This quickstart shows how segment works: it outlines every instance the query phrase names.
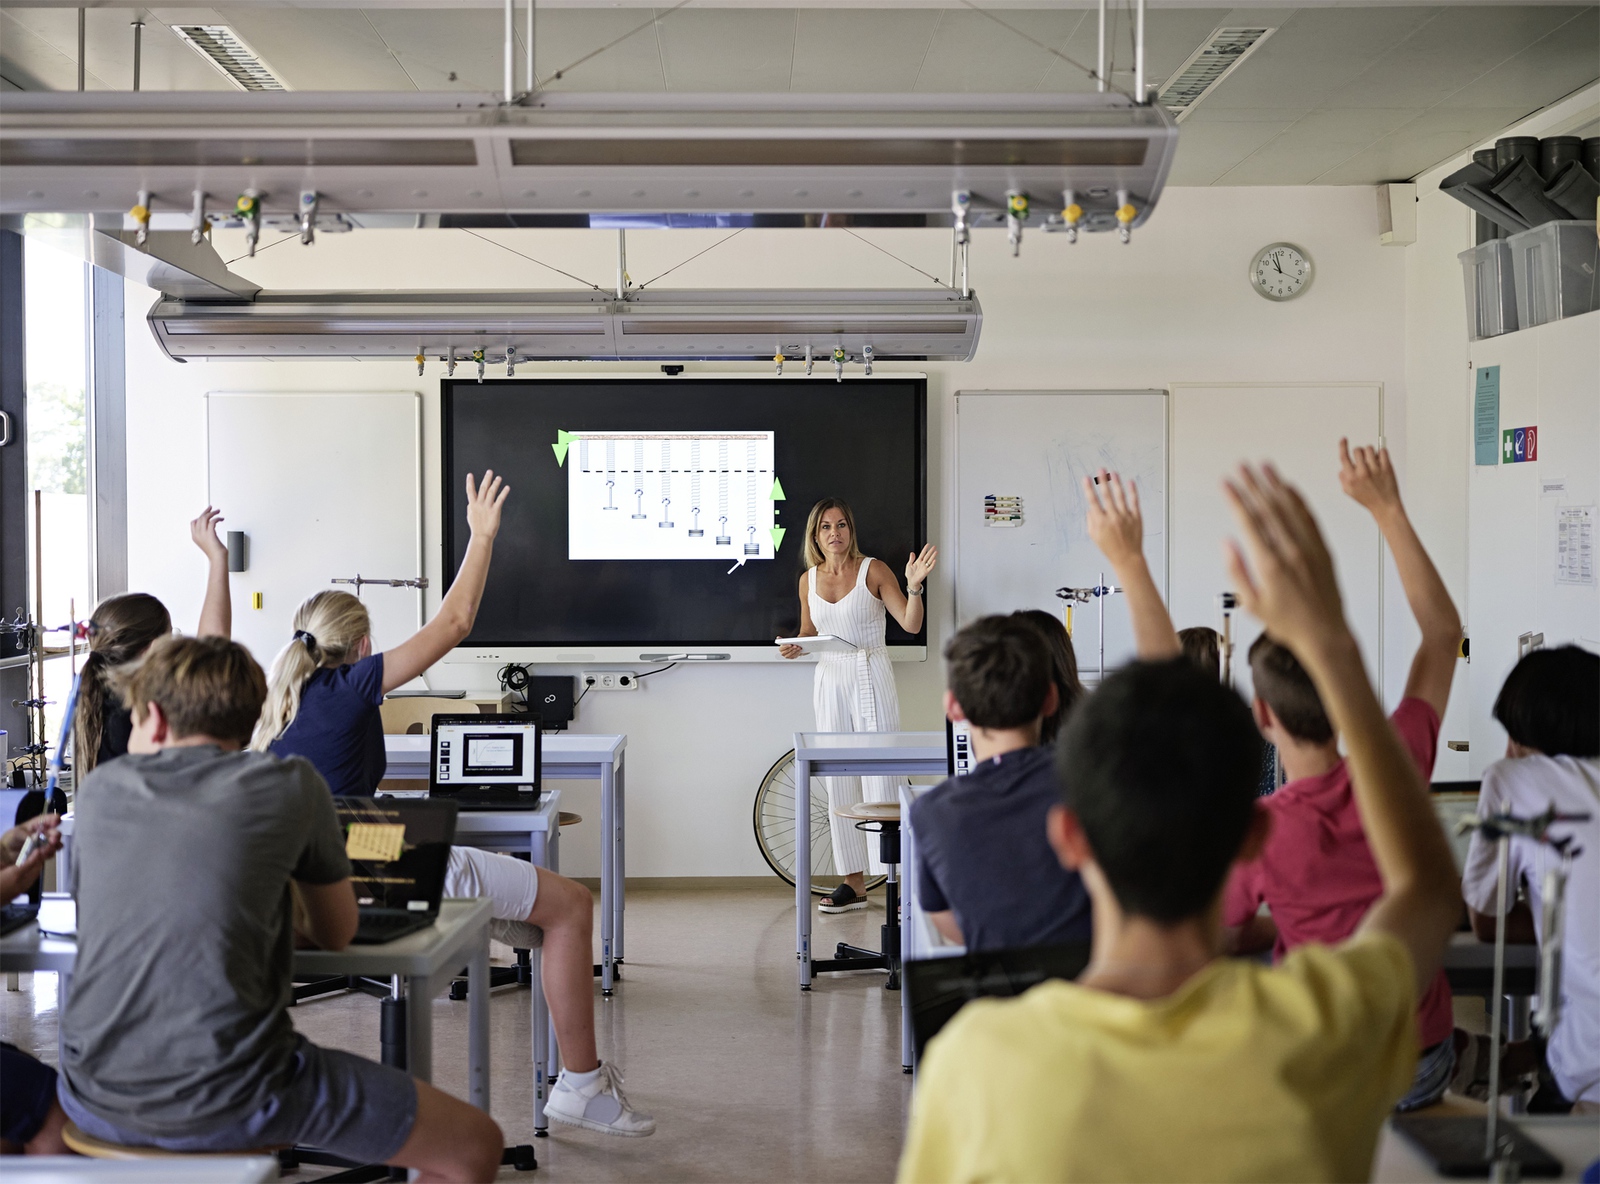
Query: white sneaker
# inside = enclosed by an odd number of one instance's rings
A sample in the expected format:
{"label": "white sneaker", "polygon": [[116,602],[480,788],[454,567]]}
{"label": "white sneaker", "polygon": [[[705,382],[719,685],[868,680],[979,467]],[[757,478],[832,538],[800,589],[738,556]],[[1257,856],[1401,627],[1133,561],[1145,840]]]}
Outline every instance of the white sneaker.
{"label": "white sneaker", "polygon": [[655,1122],[652,1116],[632,1110],[622,1090],[623,1078],[613,1065],[602,1062],[593,1080],[582,1086],[571,1083],[567,1069],[561,1072],[546,1105],[546,1116],[557,1121],[612,1135],[632,1137],[648,1136],[655,1131]]}

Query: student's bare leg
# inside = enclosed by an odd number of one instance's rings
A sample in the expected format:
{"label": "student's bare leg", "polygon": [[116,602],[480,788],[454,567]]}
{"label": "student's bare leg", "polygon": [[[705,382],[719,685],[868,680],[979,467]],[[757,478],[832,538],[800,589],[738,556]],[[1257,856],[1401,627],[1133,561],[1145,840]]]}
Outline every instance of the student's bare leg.
{"label": "student's bare leg", "polygon": [[599,1067],[594,1026],[593,975],[593,896],[585,886],[544,868],[537,868],[538,888],[535,904],[526,921],[543,929],[542,980],[564,1067],[573,1073],[586,1073]]}
{"label": "student's bare leg", "polygon": [[62,1132],[68,1120],[60,1103],[53,1100],[49,1113],[40,1129],[24,1148],[27,1155],[64,1155],[75,1154],[65,1143]]}
{"label": "student's bare leg", "polygon": [[503,1151],[503,1132],[488,1114],[421,1081],[416,1081],[417,1111],[410,1135],[389,1164],[415,1169],[417,1181],[429,1184],[484,1184],[497,1176]]}
{"label": "student's bare leg", "polygon": [[842,880],[855,892],[857,896],[865,896],[865,872],[857,872],[846,875]]}

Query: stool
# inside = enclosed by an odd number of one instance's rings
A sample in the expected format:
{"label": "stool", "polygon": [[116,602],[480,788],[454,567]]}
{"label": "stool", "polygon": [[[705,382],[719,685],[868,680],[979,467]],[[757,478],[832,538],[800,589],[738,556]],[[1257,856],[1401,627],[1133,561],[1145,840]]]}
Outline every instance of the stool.
{"label": "stool", "polygon": [[898,866],[900,862],[900,804],[862,802],[834,811],[837,815],[854,820],[857,830],[874,831],[879,835],[879,858],[886,868],[885,897],[886,919],[881,928],[881,951],[873,951],[841,942],[837,944],[834,959],[812,961],[813,973],[856,970],[881,969],[887,971],[886,990],[898,991],[900,987],[901,920],[898,881]]}
{"label": "stool", "polygon": [[248,1156],[275,1156],[281,1147],[219,1152],[181,1152],[152,1147],[123,1145],[105,1141],[85,1133],[69,1119],[62,1129],[63,1140],[72,1151],[89,1158],[112,1160],[194,1159]]}

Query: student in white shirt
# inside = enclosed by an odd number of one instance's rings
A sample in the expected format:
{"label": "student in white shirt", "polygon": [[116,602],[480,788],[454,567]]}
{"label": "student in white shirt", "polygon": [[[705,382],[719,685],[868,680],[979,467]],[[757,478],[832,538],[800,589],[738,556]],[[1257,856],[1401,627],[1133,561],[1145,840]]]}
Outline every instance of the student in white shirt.
{"label": "student in white shirt", "polygon": [[[1507,812],[1520,816],[1535,816],[1551,806],[1561,813],[1590,815],[1587,822],[1554,825],[1551,837],[1572,836],[1583,852],[1574,859],[1566,892],[1562,1010],[1547,1049],[1548,1066],[1563,1095],[1581,1112],[1600,1113],[1600,656],[1572,645],[1528,653],[1508,675],[1492,711],[1509,735],[1506,758],[1486,769],[1479,798],[1478,816]],[[1560,861],[1553,847],[1515,836],[1509,845],[1510,892],[1520,887],[1527,900],[1507,912],[1507,940],[1542,940],[1545,874]],[[1463,876],[1463,891],[1477,936],[1490,941],[1495,935],[1498,886],[1496,843],[1474,832]]]}

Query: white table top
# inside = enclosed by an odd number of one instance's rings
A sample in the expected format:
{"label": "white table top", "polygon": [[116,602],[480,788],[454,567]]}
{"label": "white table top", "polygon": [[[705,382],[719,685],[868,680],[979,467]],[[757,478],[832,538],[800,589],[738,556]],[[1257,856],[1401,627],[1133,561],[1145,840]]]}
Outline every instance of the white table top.
{"label": "white table top", "polygon": [[[1587,1165],[1600,1159],[1600,1116],[1516,1116],[1511,1121],[1563,1163],[1564,1170],[1558,1180],[1576,1182]],[[1444,1180],[1409,1142],[1385,1123],[1381,1133],[1371,1178],[1377,1184],[1410,1184]]]}
{"label": "white table top", "polygon": [[457,835],[474,835],[512,833],[526,833],[539,830],[550,831],[558,827],[561,790],[543,790],[538,808],[531,810],[482,810],[460,809],[457,814],[456,831]]}
{"label": "white table top", "polygon": [[7,1184],[77,1184],[104,1181],[108,1184],[265,1184],[278,1180],[279,1166],[276,1158],[263,1156],[213,1157],[202,1159],[102,1160],[71,1156],[17,1156],[6,1158],[4,1176]]}
{"label": "white table top", "polygon": [[[382,945],[352,945],[341,951],[299,949],[294,952],[294,972],[306,974],[427,977],[465,964],[473,945],[491,917],[492,907],[488,898],[460,898],[443,900],[438,921],[432,926]],[[34,923],[0,938],[0,971],[72,971],[76,957],[76,940],[42,936]]]}
{"label": "white table top", "polygon": [[[1453,935],[1444,955],[1443,963],[1446,969],[1467,969],[1472,968],[1493,969],[1495,943],[1481,941],[1473,933],[1458,932]],[[1536,968],[1539,963],[1538,949],[1536,945],[1507,943],[1505,965],[1509,968]]]}
{"label": "white table top", "polygon": [[852,732],[848,733],[810,732],[796,733],[796,759],[818,760],[863,758],[891,760],[902,759],[946,761],[947,757],[945,732]]}

